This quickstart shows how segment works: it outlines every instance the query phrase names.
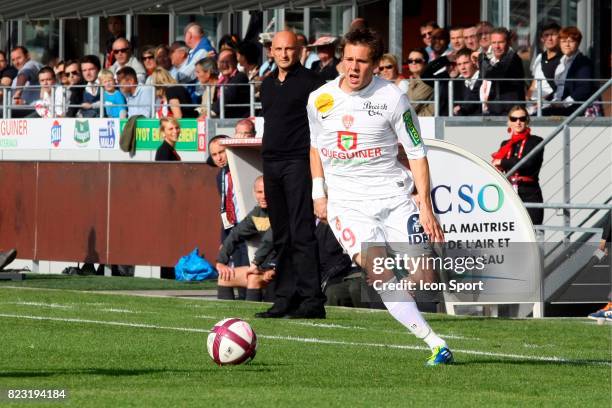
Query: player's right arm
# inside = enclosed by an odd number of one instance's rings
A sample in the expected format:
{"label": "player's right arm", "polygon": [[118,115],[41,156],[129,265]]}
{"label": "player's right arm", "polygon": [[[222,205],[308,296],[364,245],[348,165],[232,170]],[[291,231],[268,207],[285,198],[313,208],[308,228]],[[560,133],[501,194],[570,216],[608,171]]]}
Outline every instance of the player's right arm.
{"label": "player's right arm", "polygon": [[308,118],[311,138],[310,157],[310,166],[312,181],[312,193],[314,212],[317,217],[322,220],[326,220],[327,216],[327,198],[325,190],[325,184],[324,171],[318,148],[318,137],[322,132],[322,128],[317,117],[317,114],[311,99],[307,106]]}

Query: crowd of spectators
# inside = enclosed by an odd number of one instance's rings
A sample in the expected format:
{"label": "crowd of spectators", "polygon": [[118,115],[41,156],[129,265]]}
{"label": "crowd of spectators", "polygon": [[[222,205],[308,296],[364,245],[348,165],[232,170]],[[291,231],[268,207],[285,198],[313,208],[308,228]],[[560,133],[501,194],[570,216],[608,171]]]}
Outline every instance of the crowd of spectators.
{"label": "crowd of spectators", "polygon": [[[224,35],[215,49],[198,23],[190,23],[184,29],[184,40],[165,45],[140,47],[141,53],[136,56],[119,20],[111,17],[108,21],[109,36],[103,61],[94,55],[86,55],[78,60],[60,61],[46,67],[31,59],[28,50],[22,46],[13,47],[9,55],[0,51],[0,86],[10,87],[11,117],[97,117],[103,114],[108,117],[122,117],[140,114],[150,117],[213,117],[240,118],[249,116],[254,110],[249,105],[259,101],[261,82],[276,69],[271,49],[272,33],[260,33],[259,42],[240,41],[235,35]],[[420,27],[422,46],[411,50],[403,62],[391,54],[385,54],[378,65],[378,75],[393,82],[409,95],[418,114],[422,116],[443,115],[505,115],[511,106],[522,103],[532,115],[541,110],[544,115],[569,115],[593,94],[598,84],[589,80],[593,78],[592,61],[578,50],[583,34],[575,27],[562,27],[553,22],[541,25],[539,41],[541,52],[533,54],[523,48],[513,49],[514,34],[503,27],[495,27],[485,21],[466,26],[439,27],[435,21],[426,21]],[[298,33],[298,43],[301,47],[300,62],[326,80],[332,80],[343,72],[338,53],[338,37],[324,36],[309,41],[304,35]],[[585,112],[590,116],[601,115],[601,105],[595,104]],[[451,79],[453,92],[450,100],[448,83]],[[100,108],[101,94],[104,108]]]}

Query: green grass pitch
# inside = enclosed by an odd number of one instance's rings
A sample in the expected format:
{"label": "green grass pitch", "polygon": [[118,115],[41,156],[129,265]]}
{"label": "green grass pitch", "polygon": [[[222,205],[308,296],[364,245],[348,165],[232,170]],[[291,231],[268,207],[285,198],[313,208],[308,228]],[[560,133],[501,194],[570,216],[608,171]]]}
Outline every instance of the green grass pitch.
{"label": "green grass pitch", "polygon": [[[69,396],[65,402],[38,403],[32,406],[114,407],[286,407],[291,405],[308,407],[509,406],[611,406],[611,325],[599,326],[585,319],[498,319],[426,315],[432,327],[446,338],[455,355],[457,364],[429,369],[423,365],[430,352],[385,312],[328,307],[328,320],[274,320],[254,319],[253,314],[267,306],[248,302],[225,302],[191,299],[141,297],[60,289],[9,287],[3,283],[0,287],[0,389],[66,389]],[[241,317],[252,325],[258,336],[258,354],[252,363],[233,367],[217,367],[209,358],[205,348],[207,332],[217,321],[226,317]],[[4,396],[0,405],[31,406],[28,402],[10,403]]]}

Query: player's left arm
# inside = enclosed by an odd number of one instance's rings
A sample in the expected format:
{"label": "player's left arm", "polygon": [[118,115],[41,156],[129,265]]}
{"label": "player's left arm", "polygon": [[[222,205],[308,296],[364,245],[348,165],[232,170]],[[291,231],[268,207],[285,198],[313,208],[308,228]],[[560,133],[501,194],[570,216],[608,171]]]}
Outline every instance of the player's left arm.
{"label": "player's left arm", "polygon": [[413,175],[414,182],[417,193],[420,213],[420,222],[423,227],[425,232],[433,242],[442,242],[444,238],[443,232],[438,222],[433,213],[433,209],[430,192],[430,177],[428,161],[426,155],[426,150],[422,139],[417,115],[412,108],[406,95],[404,93],[401,97],[391,118],[392,124],[400,142],[403,146],[409,161],[410,169]]}

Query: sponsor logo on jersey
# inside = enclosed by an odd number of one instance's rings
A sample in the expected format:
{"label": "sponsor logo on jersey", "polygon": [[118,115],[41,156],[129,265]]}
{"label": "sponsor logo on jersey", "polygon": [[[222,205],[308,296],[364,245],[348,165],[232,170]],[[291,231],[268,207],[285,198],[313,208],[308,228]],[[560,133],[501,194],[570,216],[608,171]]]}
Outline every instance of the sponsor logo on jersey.
{"label": "sponsor logo on jersey", "polygon": [[413,214],[408,218],[407,225],[408,239],[408,243],[413,244],[417,244],[427,242],[428,238],[424,232],[424,230],[420,222],[419,218],[419,214]]}
{"label": "sponsor logo on jersey", "polygon": [[86,147],[90,140],[90,134],[89,123],[87,120],[81,121],[76,119],[75,123],[74,140],[78,146],[82,147]]}
{"label": "sponsor logo on jersey", "polygon": [[351,128],[354,122],[354,117],[350,115],[347,114],[342,117],[342,121],[343,125],[345,128],[347,130]]}
{"label": "sponsor logo on jersey", "polygon": [[363,161],[374,158],[382,156],[382,148],[372,148],[361,150],[347,152],[332,150],[325,148],[321,148],[320,153],[325,157],[342,161],[357,159],[364,159]]}
{"label": "sponsor logo on jersey", "polygon": [[116,136],[114,125],[115,125],[114,121],[109,120],[106,127],[99,128],[99,144],[101,148],[110,148],[110,149],[114,148]]}
{"label": "sponsor logo on jersey", "polygon": [[317,111],[322,113],[326,113],[332,109],[334,105],[334,100],[332,95],[327,93],[323,93],[317,97],[314,103],[315,103],[315,107]]}
{"label": "sponsor logo on jersey", "polygon": [[383,116],[383,111],[387,111],[388,107],[386,103],[374,103],[370,101],[365,101],[362,109],[367,111],[369,116]]}
{"label": "sponsor logo on jersey", "polygon": [[58,147],[61,141],[62,137],[62,128],[60,124],[57,120],[54,120],[54,121],[51,128],[51,143],[54,147]]}
{"label": "sponsor logo on jersey", "polygon": [[412,114],[410,109],[409,109],[403,113],[403,119],[405,126],[406,130],[412,141],[415,146],[421,145],[422,141],[418,131],[415,126],[412,118]]}
{"label": "sponsor logo on jersey", "polygon": [[340,150],[344,151],[355,150],[357,147],[357,141],[358,137],[357,133],[344,131],[337,131],[337,144]]}

